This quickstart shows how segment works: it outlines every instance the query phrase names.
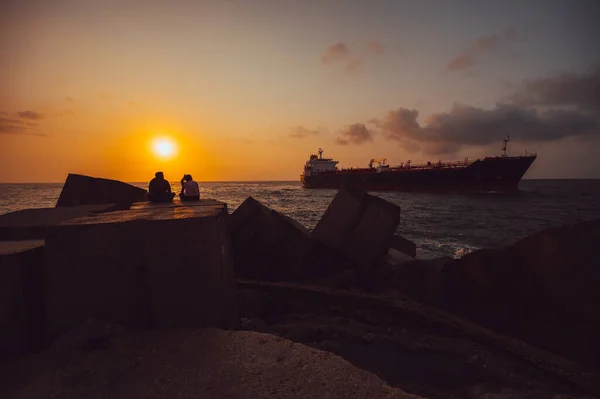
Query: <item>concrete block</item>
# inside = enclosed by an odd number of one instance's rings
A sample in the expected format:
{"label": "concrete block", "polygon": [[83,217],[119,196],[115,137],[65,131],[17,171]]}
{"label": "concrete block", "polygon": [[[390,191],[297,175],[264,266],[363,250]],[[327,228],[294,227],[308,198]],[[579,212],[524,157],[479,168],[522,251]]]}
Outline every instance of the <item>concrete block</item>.
{"label": "concrete block", "polygon": [[118,204],[128,208],[133,202],[140,202],[147,201],[146,196],[147,191],[129,184],[114,180],[99,178],[76,174],[69,174],[66,180],[56,205],[56,207],[64,207],[80,205],[101,204]]}
{"label": "concrete block", "polygon": [[600,289],[600,245],[600,218],[575,224],[550,228],[520,240],[512,245],[494,250],[478,250],[446,265],[443,270],[447,305],[448,309],[480,324],[517,337],[529,343],[595,368],[600,368],[600,358],[597,352],[589,349],[596,347],[600,329]]}
{"label": "concrete block", "polygon": [[406,263],[411,262],[415,260],[414,257],[412,257],[406,254],[405,253],[393,248],[390,248],[387,255],[385,259],[391,264],[397,266],[402,265]]}
{"label": "concrete block", "polygon": [[413,258],[417,257],[416,256],[417,247],[415,243],[397,234],[393,236],[392,241],[390,247],[399,251]]}
{"label": "concrete block", "polygon": [[355,227],[350,236],[344,244],[342,252],[345,256],[352,260],[364,270],[370,269],[378,264],[383,257],[387,254],[394,234],[400,221],[400,207],[378,197],[368,195],[364,200],[366,207],[357,226]]}
{"label": "concrete block", "polygon": [[106,212],[118,209],[118,206],[114,204],[104,204],[100,205],[85,205],[69,207],[27,209],[0,215],[0,240],[21,240],[44,239],[49,227],[70,219],[92,215],[97,213]]}
{"label": "concrete block", "polygon": [[262,204],[250,196],[241,204],[238,207],[231,215],[228,222],[231,234],[235,234],[239,229],[244,221],[248,220],[254,214],[264,208]]}
{"label": "concrete block", "polygon": [[225,328],[235,328],[239,322],[231,243],[226,220],[228,216],[225,203],[207,205],[200,201],[193,203],[181,203],[175,207],[151,206],[141,209],[119,211],[71,220],[51,228],[47,237],[48,272],[47,277],[47,304],[48,324],[51,334],[56,335],[80,323],[88,317],[133,327],[209,326]]}
{"label": "concrete block", "polygon": [[354,187],[345,187],[339,190],[315,228],[312,233],[313,237],[331,249],[336,251],[354,263],[355,267],[362,271],[366,271],[380,263],[383,258],[387,253],[392,239],[400,220],[400,207],[378,197],[370,195],[365,192]]}
{"label": "concrete block", "polygon": [[23,354],[41,348],[43,344],[44,324],[44,240],[32,240],[30,241],[20,241],[0,242],[0,355],[7,356]]}
{"label": "concrete block", "polygon": [[250,278],[258,278],[270,280],[292,280],[297,279],[302,275],[304,262],[312,247],[312,240],[308,230],[292,219],[268,208],[249,196],[236,210],[231,216],[230,226],[233,231],[232,236],[236,270],[238,275]]}
{"label": "concrete block", "polygon": [[336,250],[341,250],[344,244],[349,237],[361,218],[365,208],[365,199],[368,195],[367,193],[351,186],[340,189],[313,230],[312,236],[330,248]]}

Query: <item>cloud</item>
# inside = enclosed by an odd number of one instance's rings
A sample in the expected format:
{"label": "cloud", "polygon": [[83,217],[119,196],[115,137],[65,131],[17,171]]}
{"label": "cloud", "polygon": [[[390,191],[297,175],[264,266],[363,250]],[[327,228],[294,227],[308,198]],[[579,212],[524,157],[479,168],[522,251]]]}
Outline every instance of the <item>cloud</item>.
{"label": "cloud", "polygon": [[536,79],[526,81],[520,86],[512,97],[513,102],[523,105],[560,106],[573,106],[583,110],[595,111],[600,113],[600,66],[591,72],[586,74],[571,74],[565,73],[555,76]]}
{"label": "cloud", "polygon": [[356,58],[349,60],[346,64],[346,71],[350,73],[351,74],[355,74],[359,72],[362,68],[364,62],[360,59]]}
{"label": "cloud", "polygon": [[66,97],[65,100],[65,101],[69,102],[73,102],[75,101],[74,99],[70,97]]}
{"label": "cloud", "polygon": [[373,131],[364,124],[360,123],[356,123],[346,127],[338,133],[338,137],[336,139],[336,143],[340,145],[357,144],[362,144],[373,140]]}
{"label": "cloud", "polygon": [[356,123],[341,130],[335,138],[338,145],[362,144],[373,140],[376,135],[396,143],[410,153],[419,152],[434,155],[455,153],[467,146],[485,146],[500,142],[507,134],[520,140],[531,142],[549,142],[562,140],[568,138],[600,140],[600,66],[590,73],[584,74],[565,74],[526,81],[520,84],[511,84],[505,88],[513,93],[508,96],[512,101],[499,102],[492,108],[483,108],[457,103],[448,111],[435,113],[420,121],[418,110],[401,107],[387,112],[382,117],[369,119],[367,124]]}
{"label": "cloud", "polygon": [[321,58],[323,64],[328,65],[338,61],[343,61],[349,57],[351,53],[347,46],[343,42],[338,42],[331,45],[326,49]]}
{"label": "cloud", "polygon": [[384,46],[380,42],[373,40],[366,42],[366,48],[361,54],[360,50],[358,53],[350,51],[349,47],[344,42],[338,42],[329,46],[324,52],[321,57],[321,60],[324,65],[343,64],[347,73],[354,75],[361,71],[368,56],[373,55],[377,56],[385,53],[386,51]]}
{"label": "cloud", "polygon": [[43,118],[43,115],[39,113],[33,111],[27,110],[28,111],[23,111],[17,112],[18,117],[24,119],[34,120],[38,120]]}
{"label": "cloud", "polygon": [[385,47],[379,42],[372,40],[367,43],[367,50],[369,53],[376,54],[384,54],[385,52]]}
{"label": "cloud", "polygon": [[320,131],[314,130],[310,130],[302,126],[295,126],[297,127],[292,127],[290,128],[291,134],[290,132],[290,137],[294,138],[298,138],[300,139],[313,135],[318,135]]}
{"label": "cloud", "polygon": [[572,136],[600,134],[600,121],[597,115],[583,113],[571,110],[554,109],[542,112],[532,108],[525,108],[515,104],[499,104],[493,109],[488,110],[471,106],[456,104],[449,112],[435,113],[428,117],[422,126],[417,120],[419,111],[402,108],[390,111],[380,120],[373,121],[387,139],[397,141],[404,146],[418,144],[423,152],[431,154],[438,154],[456,152],[464,145],[484,145],[500,141],[507,133],[522,140],[539,141],[550,141]]}
{"label": "cloud", "polygon": [[518,31],[514,26],[506,30],[501,34],[495,34],[483,36],[480,37],[471,42],[467,49],[457,55],[447,62],[446,67],[446,71],[457,71],[466,69],[475,65],[479,57],[483,54],[493,52],[502,43],[515,41],[518,37]]}
{"label": "cloud", "polygon": [[21,111],[16,113],[0,112],[0,134],[16,134],[40,136],[47,136],[44,134],[31,131],[37,126],[36,121],[42,118],[42,114],[32,111]]}

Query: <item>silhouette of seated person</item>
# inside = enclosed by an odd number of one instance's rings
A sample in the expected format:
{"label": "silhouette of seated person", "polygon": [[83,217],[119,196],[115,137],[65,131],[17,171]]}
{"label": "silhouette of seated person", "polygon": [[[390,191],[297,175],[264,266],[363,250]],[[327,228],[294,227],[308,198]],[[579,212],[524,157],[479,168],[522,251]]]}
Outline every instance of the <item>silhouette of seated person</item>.
{"label": "silhouette of seated person", "polygon": [[193,180],[192,176],[190,174],[186,174],[181,181],[181,193],[179,194],[181,201],[199,201],[200,197],[199,187],[197,182]]}
{"label": "silhouette of seated person", "polygon": [[164,177],[163,172],[156,172],[155,177],[150,181],[148,190],[147,197],[151,202],[171,202],[176,194],[171,191],[171,187],[169,183]]}

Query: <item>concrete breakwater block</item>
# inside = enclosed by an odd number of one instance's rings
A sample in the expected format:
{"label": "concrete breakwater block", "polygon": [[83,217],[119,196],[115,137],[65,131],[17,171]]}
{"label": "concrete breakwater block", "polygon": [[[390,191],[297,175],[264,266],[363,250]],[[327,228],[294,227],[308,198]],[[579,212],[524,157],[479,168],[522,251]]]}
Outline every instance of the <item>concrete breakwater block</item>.
{"label": "concrete breakwater block", "polygon": [[119,211],[71,220],[51,228],[47,237],[47,316],[49,332],[54,336],[80,323],[88,317],[134,327],[211,326],[225,328],[235,328],[239,322],[231,243],[227,225],[227,212],[225,203],[204,204],[200,201],[193,203]]}
{"label": "concrete breakwater block", "polygon": [[263,205],[252,197],[248,197],[233,213],[230,218],[230,226],[235,257],[235,266],[239,275],[250,278],[259,278],[271,280],[291,280],[299,278],[302,274],[304,261],[312,248],[312,241],[308,230],[292,219]]}
{"label": "concrete breakwater block", "polygon": [[69,174],[66,180],[56,205],[56,207],[64,207],[80,205],[101,204],[116,204],[120,205],[124,208],[128,208],[133,202],[140,202],[147,201],[146,196],[146,190],[119,181],[76,174]]}
{"label": "concrete breakwater block", "polygon": [[495,250],[488,249],[476,251],[446,265],[443,270],[447,305],[451,311],[476,321],[481,324],[515,336],[532,344],[596,368],[600,369],[600,352],[596,349],[600,330],[600,245],[600,219],[548,229],[523,239],[508,247]]}
{"label": "concrete breakwater block", "polygon": [[0,355],[17,355],[38,349],[43,345],[44,326],[44,291],[43,287],[44,273],[44,240],[32,240],[30,241],[20,241],[0,242]]}
{"label": "concrete breakwater block", "polygon": [[395,232],[400,220],[400,207],[378,197],[374,196],[354,187],[345,187],[339,190],[313,231],[312,236],[325,245],[349,259],[364,272],[378,265],[388,252]]}
{"label": "concrete breakwater block", "polygon": [[114,204],[103,204],[101,205],[85,205],[69,207],[27,209],[0,215],[0,240],[21,240],[44,239],[49,227],[70,219],[86,216],[98,213],[111,211],[119,208]]}
{"label": "concrete breakwater block", "polygon": [[392,241],[390,247],[407,255],[415,259],[417,251],[417,247],[415,243],[397,234],[393,236]]}

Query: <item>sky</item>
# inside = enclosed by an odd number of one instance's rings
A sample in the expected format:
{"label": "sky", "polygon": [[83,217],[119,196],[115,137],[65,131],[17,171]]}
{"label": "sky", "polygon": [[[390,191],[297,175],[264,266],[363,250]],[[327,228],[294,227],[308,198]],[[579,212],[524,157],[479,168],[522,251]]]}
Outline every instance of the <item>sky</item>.
{"label": "sky", "polygon": [[[173,182],[190,172],[198,181],[254,180],[298,180],[305,161],[320,148],[344,167],[366,166],[371,158],[387,158],[389,163],[471,159],[501,154],[502,138],[510,134],[509,156],[535,151],[539,156],[524,178],[600,178],[600,24],[600,2],[596,0],[540,0],[522,1],[460,0],[368,1],[342,0],[193,0],[7,0],[0,7],[0,182],[63,182],[69,172],[129,181],[149,181],[159,169]],[[161,156],[152,150],[156,139],[170,140],[176,148],[172,156]]]}

